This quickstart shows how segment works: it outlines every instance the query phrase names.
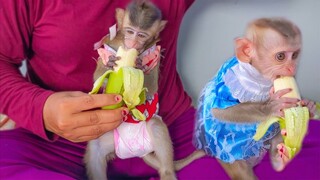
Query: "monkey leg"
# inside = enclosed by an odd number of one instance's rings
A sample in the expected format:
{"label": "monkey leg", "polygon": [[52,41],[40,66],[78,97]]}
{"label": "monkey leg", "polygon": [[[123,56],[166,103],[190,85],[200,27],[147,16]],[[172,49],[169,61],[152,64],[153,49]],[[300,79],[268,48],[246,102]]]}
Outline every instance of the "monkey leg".
{"label": "monkey leg", "polygon": [[153,152],[151,153],[150,153],[144,156],[143,157],[144,162],[150,166],[151,167],[157,170],[158,172],[160,167],[159,165],[159,162],[157,158],[158,157],[156,157],[154,152]]}
{"label": "monkey leg", "polygon": [[256,178],[256,177],[251,166],[245,161],[243,160],[236,161],[230,164],[231,163],[226,163],[218,159],[218,161],[228,175],[232,180],[255,180]]}
{"label": "monkey leg", "polygon": [[173,156],[173,148],[170,136],[167,127],[163,122],[160,117],[154,117],[154,118],[149,121],[148,120],[147,126],[148,132],[149,132],[154,145],[154,152],[147,155],[143,157],[144,161],[152,167],[153,167],[158,170],[159,175],[161,180],[175,180],[176,178],[174,169]]}
{"label": "monkey leg", "polygon": [[114,138],[113,131],[109,131],[111,132],[106,133],[97,139],[89,141],[87,147],[84,160],[85,160],[85,162],[88,178],[94,180],[107,179],[107,162],[111,159],[115,157],[114,150]]}

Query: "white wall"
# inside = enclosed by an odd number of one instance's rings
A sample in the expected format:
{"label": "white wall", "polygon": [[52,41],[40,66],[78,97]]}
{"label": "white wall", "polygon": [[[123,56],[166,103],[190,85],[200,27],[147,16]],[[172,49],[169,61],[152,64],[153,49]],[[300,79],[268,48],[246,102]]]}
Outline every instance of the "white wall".
{"label": "white wall", "polygon": [[233,51],[234,46],[233,39],[242,35],[247,23],[253,19],[261,17],[280,16],[288,18],[299,26],[303,34],[303,50],[297,76],[297,80],[302,96],[315,100],[320,101],[320,4],[320,0],[197,0],[188,11],[182,24],[178,47],[178,70],[181,75],[186,90],[192,97],[195,104],[201,90],[208,80],[212,77],[223,62],[234,54]]}

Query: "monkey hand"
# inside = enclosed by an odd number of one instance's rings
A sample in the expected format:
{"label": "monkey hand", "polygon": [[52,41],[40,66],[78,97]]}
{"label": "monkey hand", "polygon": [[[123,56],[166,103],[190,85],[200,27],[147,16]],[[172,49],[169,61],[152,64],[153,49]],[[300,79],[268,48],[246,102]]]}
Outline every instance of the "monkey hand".
{"label": "monkey hand", "polygon": [[161,56],[161,48],[158,44],[158,46],[155,45],[151,47],[143,52],[136,60],[136,68],[140,69],[146,74],[148,74],[156,67],[160,60]]}
{"label": "monkey hand", "polygon": [[263,110],[266,114],[269,117],[276,116],[280,117],[284,117],[284,114],[283,109],[285,109],[298,106],[297,104],[299,101],[300,100],[296,98],[282,97],[286,94],[292,91],[292,89],[288,88],[280,90],[276,92],[275,93],[273,87],[270,92],[270,96],[269,100],[264,103]]}
{"label": "monkey hand", "polygon": [[117,61],[121,59],[121,57],[118,57],[114,55],[110,55],[108,58],[108,60],[105,65],[105,66],[108,70],[111,69],[109,70],[114,70],[114,67],[117,66],[116,60]]}
{"label": "monkey hand", "polygon": [[99,108],[106,105],[112,105],[121,102],[123,98],[119,95],[113,94],[97,94],[91,95],[81,92],[58,92],[51,95],[45,103],[43,113],[44,125],[49,135],[54,135],[50,133],[56,134],[73,142],[82,142],[95,139],[106,132],[114,129],[125,119],[128,112],[127,108],[122,107],[112,110],[103,110]]}
{"label": "monkey hand", "polygon": [[134,66],[138,69],[143,70],[141,71],[145,72],[147,68],[146,65],[143,65],[143,61],[142,58],[138,57],[136,60],[136,66]]}
{"label": "monkey hand", "polygon": [[115,52],[113,52],[108,46],[105,50],[105,48],[99,48],[97,51],[99,55],[100,59],[101,57],[102,62],[107,69],[108,70],[114,70],[114,66],[115,66],[118,64],[115,62],[121,59],[121,57],[116,56]]}
{"label": "monkey hand", "polygon": [[307,99],[302,99],[301,101],[301,105],[307,107],[309,109],[310,117],[311,118],[319,118],[319,115],[320,111],[319,113],[320,110],[317,109],[317,105],[314,101]]}
{"label": "monkey hand", "polygon": [[[272,89],[271,93],[271,97],[269,102],[275,102],[274,105],[276,107],[274,112],[276,116],[272,116],[265,121],[261,122],[257,128],[256,133],[253,138],[258,141],[266,132],[270,125],[276,122],[279,122],[280,128],[286,132],[286,133],[282,135],[284,142],[283,146],[288,153],[288,159],[292,159],[300,150],[302,145],[302,142],[306,134],[308,128],[309,114],[309,108],[301,106],[302,102],[299,102],[301,98],[294,78],[289,76],[277,78],[274,82],[274,90]],[[272,92],[276,90],[276,93]],[[312,106],[310,102],[310,106]]]}

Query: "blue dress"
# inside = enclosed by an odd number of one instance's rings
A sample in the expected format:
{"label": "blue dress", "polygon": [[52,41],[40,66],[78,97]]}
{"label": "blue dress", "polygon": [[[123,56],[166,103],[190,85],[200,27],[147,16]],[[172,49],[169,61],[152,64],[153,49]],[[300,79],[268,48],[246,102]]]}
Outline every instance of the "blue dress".
{"label": "blue dress", "polygon": [[258,123],[242,123],[230,122],[215,118],[211,112],[212,108],[217,108],[224,109],[238,104],[244,102],[261,102],[267,100],[269,97],[269,91],[272,86],[272,82],[262,77],[256,69],[247,63],[239,62],[235,56],[222,65],[214,78],[207,83],[200,96],[198,104],[194,137],[194,143],[196,148],[205,150],[206,153],[228,163],[232,163],[236,160],[245,160],[250,161],[254,165],[262,158],[266,151],[270,146],[269,140],[279,132],[279,127],[276,122],[268,130],[264,137],[257,141],[252,138],[255,134]]}

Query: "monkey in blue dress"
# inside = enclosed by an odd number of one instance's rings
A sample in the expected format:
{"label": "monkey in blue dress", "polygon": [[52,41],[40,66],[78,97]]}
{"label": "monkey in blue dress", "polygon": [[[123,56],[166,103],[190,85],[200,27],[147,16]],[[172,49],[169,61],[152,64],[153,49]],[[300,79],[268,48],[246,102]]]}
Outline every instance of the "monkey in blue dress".
{"label": "monkey in blue dress", "polygon": [[[285,130],[281,130],[276,122],[258,142],[253,139],[258,124],[272,116],[279,116],[283,117],[283,109],[296,106],[299,99],[282,97],[285,94],[291,91],[291,89],[286,89],[275,92],[273,90],[273,80],[281,76],[295,76],[299,60],[302,43],[302,37],[299,28],[289,20],[282,18],[261,18],[252,21],[248,25],[244,37],[235,38],[235,56],[226,61],[220,68],[215,76],[206,85],[202,91],[198,102],[198,106],[194,136],[194,143],[197,149],[203,150],[210,156],[216,157],[231,179],[254,179],[256,178],[252,169],[264,156],[267,151],[270,151],[272,165],[276,171],[282,171],[289,161],[288,153],[284,145],[281,135],[285,135]],[[309,109],[315,104],[307,100],[302,100]]]}

